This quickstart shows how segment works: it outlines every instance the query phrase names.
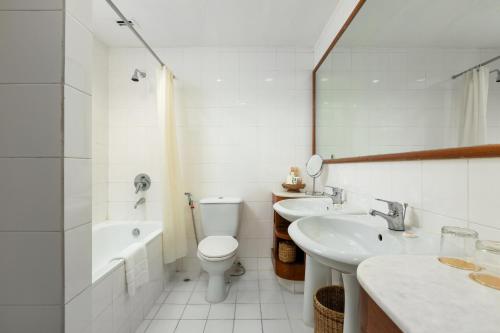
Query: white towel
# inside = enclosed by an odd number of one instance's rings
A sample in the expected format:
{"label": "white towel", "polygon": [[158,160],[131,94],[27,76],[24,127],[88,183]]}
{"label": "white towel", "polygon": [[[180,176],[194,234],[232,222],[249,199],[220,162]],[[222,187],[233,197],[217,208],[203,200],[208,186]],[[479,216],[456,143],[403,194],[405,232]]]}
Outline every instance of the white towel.
{"label": "white towel", "polygon": [[148,260],[146,247],[144,243],[137,242],[127,247],[123,252],[123,256],[125,263],[125,271],[127,287],[128,294],[131,296],[135,295],[136,288],[140,287],[140,286],[149,282],[149,277]]}

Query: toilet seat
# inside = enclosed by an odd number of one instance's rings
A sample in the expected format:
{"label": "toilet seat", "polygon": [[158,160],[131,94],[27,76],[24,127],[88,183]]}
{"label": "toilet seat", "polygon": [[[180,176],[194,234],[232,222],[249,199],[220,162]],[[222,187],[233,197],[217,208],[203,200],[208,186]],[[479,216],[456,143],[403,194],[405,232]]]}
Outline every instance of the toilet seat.
{"label": "toilet seat", "polygon": [[208,236],[199,243],[198,248],[198,253],[201,258],[210,261],[219,261],[227,259],[231,257],[235,254],[238,247],[238,241],[234,238],[230,236]]}

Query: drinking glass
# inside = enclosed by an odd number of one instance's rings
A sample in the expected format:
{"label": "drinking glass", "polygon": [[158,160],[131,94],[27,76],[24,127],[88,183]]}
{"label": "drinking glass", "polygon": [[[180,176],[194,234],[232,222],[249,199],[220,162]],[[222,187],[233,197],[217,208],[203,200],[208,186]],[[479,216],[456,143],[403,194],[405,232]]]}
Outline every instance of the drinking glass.
{"label": "drinking glass", "polygon": [[474,264],[473,260],[475,249],[475,244],[478,238],[478,233],[471,229],[452,226],[443,226],[441,230],[440,257],[438,258],[441,263],[457,268],[468,270],[476,270],[479,268]]}
{"label": "drinking glass", "polygon": [[471,279],[486,286],[500,290],[500,241],[478,240],[475,246],[475,252],[474,261],[477,266],[481,268],[479,272],[474,272],[469,275]]}

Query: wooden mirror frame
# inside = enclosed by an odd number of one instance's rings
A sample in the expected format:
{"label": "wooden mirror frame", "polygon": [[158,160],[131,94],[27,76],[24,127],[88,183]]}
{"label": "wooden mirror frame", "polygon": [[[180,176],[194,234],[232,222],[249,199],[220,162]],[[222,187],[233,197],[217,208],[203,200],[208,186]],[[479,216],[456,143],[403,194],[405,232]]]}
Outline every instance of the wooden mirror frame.
{"label": "wooden mirror frame", "polygon": [[[437,149],[396,153],[375,155],[371,155],[341,158],[337,159],[325,159],[323,163],[331,164],[344,163],[367,162],[399,161],[412,160],[446,159],[471,158],[500,157],[500,144],[489,144],[467,147],[460,147]],[[316,154],[316,74],[323,63],[330,54],[335,46],[338,42],[366,1],[367,0],[359,0],[356,6],[331,43],[313,70],[312,79],[312,95],[312,119],[313,123],[312,138],[312,154]]]}

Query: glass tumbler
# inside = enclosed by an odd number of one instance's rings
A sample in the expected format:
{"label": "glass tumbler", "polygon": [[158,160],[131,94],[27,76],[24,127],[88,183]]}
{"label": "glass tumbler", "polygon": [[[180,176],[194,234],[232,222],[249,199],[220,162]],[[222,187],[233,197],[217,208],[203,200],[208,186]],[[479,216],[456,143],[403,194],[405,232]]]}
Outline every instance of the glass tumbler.
{"label": "glass tumbler", "polygon": [[441,263],[457,268],[467,270],[478,270],[478,267],[475,265],[473,260],[475,251],[475,244],[478,238],[478,233],[471,229],[452,226],[443,226],[441,230],[440,257],[438,258]]}
{"label": "glass tumbler", "polygon": [[471,279],[486,286],[500,290],[500,241],[478,240],[476,243],[474,260],[475,264],[481,268],[479,272],[474,272],[469,275]]}

